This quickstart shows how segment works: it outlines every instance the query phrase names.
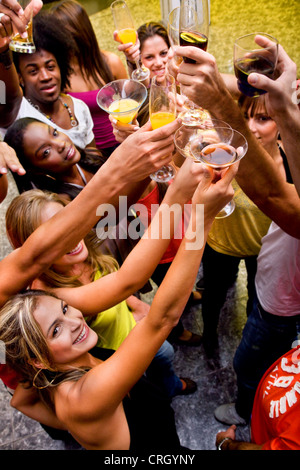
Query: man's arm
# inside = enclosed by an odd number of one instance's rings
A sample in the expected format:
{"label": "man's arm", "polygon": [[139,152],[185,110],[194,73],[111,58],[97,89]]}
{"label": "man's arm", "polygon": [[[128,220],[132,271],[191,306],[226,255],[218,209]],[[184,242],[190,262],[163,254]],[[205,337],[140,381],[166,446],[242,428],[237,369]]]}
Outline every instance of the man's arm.
{"label": "man's arm", "polygon": [[[272,80],[265,76],[260,74],[250,74],[248,79],[251,84],[257,88],[261,88],[267,91],[266,98],[266,108],[268,113],[275,121],[278,127],[293,179],[293,181],[300,196],[300,115],[299,104],[300,100],[297,95],[297,68],[295,64],[281,46],[279,46],[279,57],[277,66],[277,70],[280,75],[276,80]],[[270,41],[264,39],[267,43]]]}
{"label": "man's arm", "polygon": [[284,231],[292,236],[300,238],[300,202],[298,194],[293,185],[288,184],[280,174],[272,158],[261,146],[251,132],[236,103],[229,92],[221,75],[218,71],[215,59],[212,55],[192,47],[176,47],[176,54],[193,58],[198,63],[194,64],[182,63],[179,68],[178,79],[182,88],[182,92],[197,104],[208,110],[215,117],[226,121],[235,129],[241,132],[246,138],[248,142],[248,152],[240,162],[239,169],[236,179],[246,194],[261,210],[281,227]]}

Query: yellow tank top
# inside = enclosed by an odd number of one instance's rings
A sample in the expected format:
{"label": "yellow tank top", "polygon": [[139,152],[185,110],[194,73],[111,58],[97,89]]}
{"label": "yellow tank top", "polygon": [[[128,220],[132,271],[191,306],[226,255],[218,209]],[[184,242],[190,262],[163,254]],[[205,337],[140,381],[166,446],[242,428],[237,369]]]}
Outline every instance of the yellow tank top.
{"label": "yellow tank top", "polygon": [[[98,334],[99,339],[97,346],[99,347],[116,350],[121,344],[135,325],[136,323],[134,318],[128,307],[126,301],[122,301],[122,302],[98,314],[98,315],[88,322],[89,326]],[[101,273],[98,271],[95,276],[94,280],[100,279]]]}
{"label": "yellow tank top", "polygon": [[234,179],[232,184],[235,192],[233,199],[235,203],[235,209],[231,215],[225,218],[215,220],[209,233],[207,242],[214,250],[223,254],[240,257],[253,256],[258,255],[261,247],[261,239],[267,233],[271,220],[264,214],[258,208],[246,195]]}

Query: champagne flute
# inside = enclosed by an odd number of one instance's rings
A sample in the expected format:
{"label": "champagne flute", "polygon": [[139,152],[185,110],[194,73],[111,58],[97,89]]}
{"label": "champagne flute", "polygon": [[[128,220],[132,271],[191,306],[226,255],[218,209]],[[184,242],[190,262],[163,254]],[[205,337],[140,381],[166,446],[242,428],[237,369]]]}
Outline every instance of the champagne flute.
{"label": "champagne flute", "polygon": [[[111,5],[111,10],[114,21],[115,27],[118,32],[118,36],[122,43],[125,44],[130,42],[135,44],[137,40],[137,32],[135,28],[133,20],[129,9],[125,1],[121,0],[115,0]],[[140,63],[140,59],[136,59],[136,70],[133,71],[131,78],[135,80],[142,81],[146,80],[150,76],[150,71]]]}
{"label": "champagne flute", "polygon": [[[205,51],[206,51],[208,42],[209,18],[209,12],[207,0],[183,0],[183,1],[180,7],[179,28],[179,44],[182,46],[190,46],[197,47]],[[194,105],[196,104],[187,98],[184,106],[185,110],[180,113],[179,116],[185,125],[194,125],[200,120],[204,118],[207,113],[202,107]],[[195,63],[195,61],[186,57],[183,57],[184,62],[189,63]]]}
{"label": "champagne flute", "polygon": [[[278,43],[277,39],[265,33],[251,33],[236,39],[234,46],[234,66],[235,74],[238,80],[238,89],[245,95],[251,97],[257,97],[267,92],[266,91],[251,86],[248,82],[248,78],[249,74],[255,72],[266,75],[270,78],[274,79],[274,73],[276,68],[278,57]],[[268,46],[259,46],[259,37],[264,37],[273,42]]]}
{"label": "champagne flute", "polygon": [[[205,51],[207,50],[208,40],[209,17],[208,16],[207,0],[188,0],[184,0],[180,8],[179,33],[179,41],[181,46],[192,46],[197,47]],[[197,14],[196,5],[197,4],[202,6],[202,17]],[[184,57],[183,60],[188,63],[195,63],[195,60]]]}
{"label": "champagne flute", "polygon": [[[179,27],[180,11],[180,7],[176,7],[169,13],[167,29],[169,39],[171,47],[172,48],[174,49],[174,46],[179,46]],[[182,62],[182,57],[174,55],[174,60],[177,66]]]}
{"label": "champagne flute", "polygon": [[[172,75],[166,74],[164,77],[154,76],[151,82],[149,101],[149,107],[150,121],[153,129],[156,129],[174,121],[176,118],[176,85],[174,77]],[[151,178],[157,182],[166,182],[172,179],[175,174],[174,168],[170,165],[164,165],[155,173],[150,175]]]}
{"label": "champagne flute", "polygon": [[[213,168],[217,173],[217,178],[219,172],[235,163],[244,157],[248,149],[248,143],[244,136],[239,132],[231,128],[225,127],[217,127],[203,130],[191,143],[190,150],[195,159]],[[218,219],[229,216],[234,210],[235,206],[233,201],[229,202],[216,217]]]}

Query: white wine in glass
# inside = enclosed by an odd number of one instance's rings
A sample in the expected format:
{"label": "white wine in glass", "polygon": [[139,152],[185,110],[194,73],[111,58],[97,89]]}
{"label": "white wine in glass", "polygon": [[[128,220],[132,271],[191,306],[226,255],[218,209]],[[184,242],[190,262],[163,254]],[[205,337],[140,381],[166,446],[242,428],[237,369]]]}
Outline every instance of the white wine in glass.
{"label": "white wine in glass", "polygon": [[[115,27],[118,32],[118,36],[123,44],[131,43],[135,44],[137,40],[137,32],[135,28],[133,20],[129,9],[125,1],[121,0],[115,0],[111,5],[111,10],[114,21]],[[139,58],[136,61],[136,70],[133,71],[131,78],[139,81],[143,81],[149,78],[150,72],[147,68],[141,65]]]}
{"label": "white wine in glass", "polygon": [[[156,129],[172,122],[176,119],[176,85],[174,77],[168,74],[163,77],[154,76],[151,82],[149,101],[149,112],[152,129]],[[149,176],[154,180],[158,182],[166,182],[172,179],[175,174],[174,168],[170,165],[164,165],[155,173]]]}

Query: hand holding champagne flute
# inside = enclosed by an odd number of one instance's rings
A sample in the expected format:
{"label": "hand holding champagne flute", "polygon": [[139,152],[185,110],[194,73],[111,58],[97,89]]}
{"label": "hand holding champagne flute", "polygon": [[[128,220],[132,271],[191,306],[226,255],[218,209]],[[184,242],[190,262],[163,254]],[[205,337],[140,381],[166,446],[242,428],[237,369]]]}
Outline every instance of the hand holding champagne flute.
{"label": "hand holding champagne flute", "polygon": [[[150,89],[149,106],[150,121],[153,129],[156,129],[170,123],[176,119],[176,85],[174,77],[167,74],[163,77],[155,76],[152,80]],[[152,179],[158,182],[166,182],[173,178],[175,173],[173,167],[170,165],[165,165],[155,173],[151,175]]]}
{"label": "hand holding champagne flute", "polygon": [[[125,1],[121,0],[115,0],[111,5],[111,9],[115,25],[118,32],[118,37],[120,41],[124,44],[130,43],[135,44],[137,40],[137,32],[135,28],[133,20],[129,9]],[[145,67],[140,64],[140,60],[138,59],[135,61],[137,69],[133,71],[131,78],[139,81],[143,81],[147,79],[150,75],[150,71]]]}

